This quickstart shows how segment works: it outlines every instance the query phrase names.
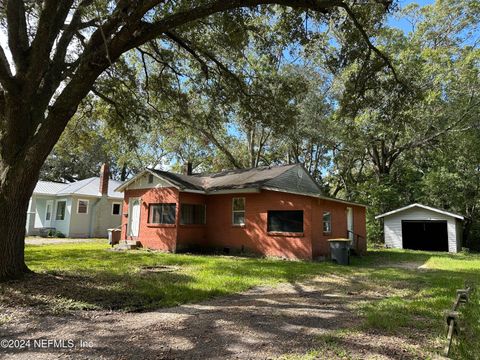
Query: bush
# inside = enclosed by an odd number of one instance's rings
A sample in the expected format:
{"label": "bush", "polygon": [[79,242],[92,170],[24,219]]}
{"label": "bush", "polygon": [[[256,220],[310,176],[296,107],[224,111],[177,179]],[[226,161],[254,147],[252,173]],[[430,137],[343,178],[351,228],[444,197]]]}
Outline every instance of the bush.
{"label": "bush", "polygon": [[61,238],[65,238],[66,236],[60,231],[55,231],[54,236],[54,237]]}

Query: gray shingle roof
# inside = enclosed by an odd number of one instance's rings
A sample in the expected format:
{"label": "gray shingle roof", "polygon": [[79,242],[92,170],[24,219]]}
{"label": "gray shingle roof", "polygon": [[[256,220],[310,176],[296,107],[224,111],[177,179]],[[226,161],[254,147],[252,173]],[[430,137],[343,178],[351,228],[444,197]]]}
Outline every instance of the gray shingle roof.
{"label": "gray shingle roof", "polygon": [[291,169],[298,166],[297,163],[292,165],[270,167],[262,167],[247,169],[241,169],[231,170],[210,174],[201,174],[187,175],[174,173],[152,169],[148,170],[166,179],[181,189],[211,191],[227,190],[234,189],[259,188],[267,182],[277,177]]}
{"label": "gray shingle roof", "polygon": [[[41,194],[61,196],[62,195],[80,195],[100,197],[102,195],[99,193],[100,177],[94,177],[67,184],[43,181],[38,181],[38,182],[34,190],[34,194]],[[121,181],[109,180],[108,195],[109,197],[114,198],[123,199],[123,193],[114,191],[123,183]]]}

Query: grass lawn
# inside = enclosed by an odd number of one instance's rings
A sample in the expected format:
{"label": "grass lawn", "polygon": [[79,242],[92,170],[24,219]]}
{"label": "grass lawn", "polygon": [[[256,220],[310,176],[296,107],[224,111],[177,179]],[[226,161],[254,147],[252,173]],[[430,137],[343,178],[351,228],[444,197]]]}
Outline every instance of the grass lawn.
{"label": "grass lawn", "polygon": [[[319,263],[216,256],[198,256],[141,251],[123,252],[107,251],[108,246],[103,242],[31,246],[26,247],[27,264],[36,274],[23,281],[14,281],[0,285],[0,307],[19,306],[36,309],[41,312],[62,313],[74,310],[96,310],[141,311],[203,300],[217,296],[243,291],[257,285],[274,285],[278,283],[299,281],[320,275],[340,275],[342,279],[336,290],[352,293],[373,294],[368,300],[356,302],[351,312],[362,320],[360,328],[351,330],[376,332],[384,334],[402,333],[408,328],[414,328],[420,333],[440,343],[445,336],[444,312],[452,306],[457,288],[463,288],[467,284],[480,285],[480,255],[434,253],[388,250],[370,250],[368,257],[354,258],[351,267],[338,266],[328,262]],[[464,308],[466,328],[461,342],[455,342],[452,358],[475,358],[480,352],[480,316],[478,291],[474,295],[471,302]],[[342,354],[341,344],[343,336],[349,336],[348,332],[338,332],[319,340],[318,350],[312,349],[304,358],[315,357],[315,351],[330,347]],[[9,318],[0,316],[0,324]]]}

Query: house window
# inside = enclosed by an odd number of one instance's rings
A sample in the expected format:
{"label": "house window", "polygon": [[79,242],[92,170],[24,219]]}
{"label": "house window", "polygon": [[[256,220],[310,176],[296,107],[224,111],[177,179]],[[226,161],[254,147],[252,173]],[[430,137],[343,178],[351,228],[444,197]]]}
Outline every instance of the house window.
{"label": "house window", "polygon": [[66,201],[58,201],[57,203],[56,216],[56,220],[64,220],[65,218],[66,205]]}
{"label": "house window", "polygon": [[154,179],[154,178],[153,174],[149,174],[148,179],[148,183],[151,184],[153,183]]}
{"label": "house window", "polygon": [[149,204],[149,223],[154,224],[175,224],[176,216],[176,204],[169,204],[166,203],[162,204]]}
{"label": "house window", "polygon": [[52,206],[51,204],[47,203],[46,208],[46,212],[45,219],[46,221],[50,221],[51,220]]}
{"label": "house window", "polygon": [[197,225],[206,223],[206,206],[203,204],[181,204],[181,216],[180,223],[186,225],[195,224]]}
{"label": "house window", "polygon": [[323,233],[326,234],[330,234],[331,232],[331,213],[327,211],[323,212]]}
{"label": "house window", "polygon": [[77,213],[80,214],[88,214],[88,210],[89,200],[85,200],[79,199],[77,205]]}
{"label": "house window", "polygon": [[280,232],[299,233],[303,233],[303,210],[290,210],[288,211],[268,211],[267,222],[267,230],[270,232]]}
{"label": "house window", "polygon": [[121,213],[121,203],[113,203],[112,206],[112,215],[120,215]]}
{"label": "house window", "polygon": [[233,225],[245,225],[245,198],[233,198],[232,203],[232,221]]}

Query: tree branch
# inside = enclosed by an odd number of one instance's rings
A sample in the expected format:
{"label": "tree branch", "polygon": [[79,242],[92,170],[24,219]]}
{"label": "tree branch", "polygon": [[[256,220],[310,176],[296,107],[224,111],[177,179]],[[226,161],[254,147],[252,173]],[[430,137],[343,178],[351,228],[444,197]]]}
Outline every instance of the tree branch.
{"label": "tree branch", "polygon": [[8,40],[8,44],[16,67],[17,73],[22,72],[26,65],[26,55],[29,45],[24,4],[22,0],[8,0],[7,5]]}
{"label": "tree branch", "polygon": [[402,84],[397,75],[396,71],[389,58],[381,51],[371,42],[369,37],[365,30],[358,20],[356,16],[351,9],[346,3],[342,2],[339,6],[345,10],[349,17],[351,19],[355,26],[362,36],[369,49],[376,53],[385,63],[387,67],[391,70],[392,74],[394,77],[396,82]]}
{"label": "tree branch", "polygon": [[11,71],[10,66],[5,54],[4,50],[2,46],[0,46],[0,83],[1,85],[6,91],[11,92],[16,88],[16,84]]}

